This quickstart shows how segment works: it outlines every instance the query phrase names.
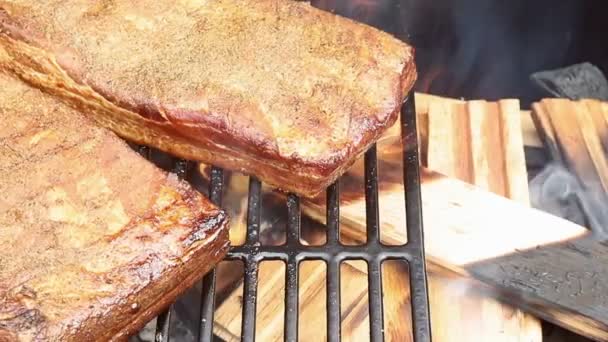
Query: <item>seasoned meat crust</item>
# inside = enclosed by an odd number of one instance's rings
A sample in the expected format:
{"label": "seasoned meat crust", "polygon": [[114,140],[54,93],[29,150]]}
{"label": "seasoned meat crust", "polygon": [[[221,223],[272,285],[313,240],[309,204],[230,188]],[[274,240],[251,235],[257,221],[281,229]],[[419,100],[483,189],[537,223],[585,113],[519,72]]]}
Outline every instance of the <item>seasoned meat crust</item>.
{"label": "seasoned meat crust", "polygon": [[308,3],[285,0],[0,0],[0,41],[9,51],[11,59],[5,67],[17,73],[24,79],[84,109],[99,123],[127,139],[152,146],[173,154],[253,175],[272,186],[308,197],[316,195],[343,173],[397,118],[402,101],[416,79],[412,47],[379,30],[315,8]]}
{"label": "seasoned meat crust", "polygon": [[[160,170],[134,152],[112,132],[102,128],[56,99],[0,71],[0,263],[0,341],[96,341],[121,340],[142,327],[208,271],[225,255],[228,247],[226,215],[183,181]],[[5,56],[0,48],[0,60]]]}

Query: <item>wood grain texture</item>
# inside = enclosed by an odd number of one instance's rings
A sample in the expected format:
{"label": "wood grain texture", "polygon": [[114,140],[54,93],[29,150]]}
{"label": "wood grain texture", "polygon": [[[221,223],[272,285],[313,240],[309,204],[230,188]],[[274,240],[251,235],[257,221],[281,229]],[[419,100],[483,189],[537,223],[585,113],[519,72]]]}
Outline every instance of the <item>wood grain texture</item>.
{"label": "wood grain texture", "polygon": [[546,149],[553,160],[562,164],[564,163],[557,140],[556,133],[551,123],[551,120],[545,108],[538,103],[532,103],[532,113],[531,117],[539,135],[539,136],[543,142]]}
{"label": "wood grain texture", "polygon": [[[367,341],[369,337],[369,312],[367,294],[367,264],[359,261],[347,261],[341,265],[341,309],[343,341]],[[326,268],[323,262],[304,262],[300,265],[299,286],[299,313],[300,317],[299,338],[303,341],[323,341],[326,337]],[[384,299],[385,317],[385,335],[387,341],[411,341],[411,318],[407,265],[402,262],[388,262],[383,265],[382,279],[384,292],[394,294]],[[256,335],[264,341],[278,341],[282,339],[284,309],[282,305],[284,300],[284,265],[266,264],[259,274],[261,284],[258,290],[258,320],[256,324]],[[238,341],[240,333],[242,302],[242,276],[225,301],[218,307],[215,317],[215,333],[227,341]],[[304,218],[302,224],[302,242],[311,245],[319,245],[325,242],[326,227],[317,222]],[[361,244],[362,240],[357,240],[342,235],[341,242],[348,245]]]}
{"label": "wood grain texture", "polygon": [[524,151],[522,147],[524,144],[523,140],[524,129],[522,125],[522,121],[523,115],[519,108],[519,101],[515,100],[502,100],[498,102],[499,112],[500,134],[504,156],[505,196],[521,203],[529,204],[530,200],[528,186],[528,176],[526,166]]}

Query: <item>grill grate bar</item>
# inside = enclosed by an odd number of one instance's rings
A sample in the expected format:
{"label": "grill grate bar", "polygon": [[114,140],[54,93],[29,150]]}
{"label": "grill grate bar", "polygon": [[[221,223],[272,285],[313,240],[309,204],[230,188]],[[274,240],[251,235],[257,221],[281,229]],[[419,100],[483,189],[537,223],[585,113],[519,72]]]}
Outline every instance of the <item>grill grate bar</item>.
{"label": "grill grate bar", "polygon": [[428,290],[427,284],[424,247],[423,227],[419,164],[419,154],[415,102],[414,92],[412,90],[401,110],[401,123],[402,141],[404,145],[403,159],[404,175],[404,190],[406,211],[407,245],[414,258],[409,259],[411,296],[411,306],[413,321],[414,341],[431,341],[431,335]]}
{"label": "grill grate bar", "polygon": [[369,295],[369,310],[371,329],[371,342],[380,342],[384,340],[383,314],[382,291],[382,282],[380,264],[378,260],[374,260],[368,263],[368,273]]}
{"label": "grill grate bar", "polygon": [[300,201],[298,197],[292,194],[290,194],[287,199],[288,218],[287,227],[287,245],[291,247],[297,247],[300,243],[301,216]]}
{"label": "grill grate bar", "polygon": [[[203,278],[202,289],[201,294],[200,321],[198,341],[205,342],[211,342],[213,337],[213,327],[215,300],[216,269],[214,269]],[[223,172],[220,168],[213,167],[211,171],[209,190],[209,197],[212,203],[221,206],[222,200],[222,194],[224,178]]]}
{"label": "grill grate bar", "polygon": [[[156,341],[160,341],[169,340],[169,333],[171,325],[171,320],[173,309],[173,305],[170,305],[167,310],[157,317],[155,337]],[[175,159],[173,165],[172,171],[181,179],[186,179],[189,162],[185,160],[179,159]],[[138,152],[143,155],[146,159],[151,160],[151,149],[146,147],[140,147]]]}
{"label": "grill grate bar", "polygon": [[157,318],[156,326],[155,341],[159,342],[164,341],[169,341],[169,334],[172,309],[171,305],[168,310],[160,314]]}
{"label": "grill grate bar", "polygon": [[[285,289],[285,317],[284,328],[286,341],[293,342],[297,341],[298,327],[298,294],[299,290],[298,285],[298,261],[293,253],[288,256],[286,268]],[[300,244],[301,214],[300,201],[297,196],[290,194],[287,200],[288,217],[287,226],[287,246],[291,248],[297,248]]]}
{"label": "grill grate bar", "polygon": [[378,181],[376,144],[374,144],[365,154],[364,160],[365,168],[365,186],[366,208],[367,244],[375,244],[380,240],[378,202]]}
{"label": "grill grate bar", "polygon": [[249,184],[248,210],[247,215],[247,232],[246,241],[245,245],[259,247],[259,232],[261,216],[261,185],[260,181],[252,177],[251,176]]}
{"label": "grill grate bar", "polygon": [[[340,262],[337,260],[327,260],[327,277],[326,281],[327,291],[326,303],[327,319],[327,331],[328,341],[333,342],[338,342],[341,337],[341,311],[340,284]],[[331,248],[336,248],[339,243],[340,228],[339,205],[339,181],[328,187],[326,200],[327,246]]]}
{"label": "grill grate bar", "polygon": [[[327,337],[329,342],[336,342],[341,340],[340,274],[341,262],[347,260],[365,260],[368,265],[370,331],[371,341],[384,341],[381,267],[384,260],[403,260],[409,263],[414,341],[431,341],[426,274],[424,258],[418,150],[414,96],[412,92],[401,111],[402,135],[405,149],[403,154],[406,218],[408,243],[401,246],[389,246],[381,244],[379,222],[377,152],[374,144],[365,154],[365,183],[367,242],[363,245],[342,245],[339,240],[340,222],[339,198],[340,194],[338,181],[327,189],[327,243],[323,246],[304,245],[300,242],[301,218],[300,199],[294,195],[289,195],[287,199],[288,216],[286,244],[279,246],[261,246],[259,242],[261,211],[261,182],[250,176],[247,215],[247,233],[245,245],[233,246],[225,260],[241,260],[245,264],[241,341],[255,341],[257,292],[259,263],[265,260],[281,260],[286,263],[285,294],[285,341],[296,342],[298,335],[298,276],[300,261],[305,260],[324,260],[327,266]],[[203,281],[199,336],[198,341],[212,341],[213,318],[215,287],[215,271],[206,275]],[[223,172],[213,167],[209,191],[211,200],[220,206],[223,186]],[[156,341],[168,341],[168,335],[171,309],[158,317]],[[189,163],[178,160],[175,164],[175,172],[182,177],[187,177]],[[146,148],[139,148],[138,152],[149,158],[151,152]]]}
{"label": "grill grate bar", "polygon": [[244,287],[242,329],[241,336],[242,334],[242,341],[255,341],[256,308],[257,296],[258,270],[259,262],[249,257],[245,264]]}
{"label": "grill grate bar", "polygon": [[[368,262],[377,261],[382,262],[386,260],[399,259],[403,259],[409,261],[414,259],[418,250],[408,245],[402,246],[387,246],[378,244],[360,245],[345,245],[331,246],[327,245],[319,246],[313,246],[303,245],[299,247],[296,255],[298,260],[323,260],[327,262],[334,259],[341,262],[345,260],[364,260]],[[240,260],[244,260],[250,257],[254,260],[282,260],[286,262],[291,255],[295,255],[293,249],[286,245],[276,246],[263,246],[263,250],[258,246],[254,246],[242,245],[244,246],[234,246],[228,254],[227,259],[232,260],[236,259]]]}
{"label": "grill grate bar", "polygon": [[326,202],[327,241],[327,245],[331,246],[335,246],[339,243],[340,235],[340,220],[339,201],[340,195],[339,186],[339,182],[336,182],[329,187],[327,191]]}
{"label": "grill grate bar", "polygon": [[211,177],[209,188],[209,197],[211,201],[215,204],[219,206],[222,202],[223,189],[224,183],[224,174],[222,169],[215,167],[213,167],[211,171]]}
{"label": "grill grate bar", "polygon": [[256,258],[260,249],[259,240],[259,232],[261,216],[261,182],[254,177],[250,177],[249,188],[247,220],[247,232],[246,241],[244,246],[250,248],[250,253],[239,258],[245,262],[244,289],[242,329],[242,341],[255,341],[255,329],[257,293],[258,275],[259,263],[260,259]]}
{"label": "grill grate bar", "polygon": [[[380,240],[379,219],[378,196],[378,185],[377,154],[376,147],[374,144],[365,154],[365,185],[366,207],[367,245],[378,246]],[[371,329],[371,342],[379,342],[384,340],[381,289],[382,291],[382,283],[379,258],[372,258],[368,262],[368,280],[369,302],[369,310]]]}
{"label": "grill grate bar", "polygon": [[287,264],[285,290],[285,321],[284,325],[285,335],[285,341],[292,342],[297,341],[298,329],[298,294],[299,290],[298,285],[298,262],[295,257],[291,256],[288,260]]}

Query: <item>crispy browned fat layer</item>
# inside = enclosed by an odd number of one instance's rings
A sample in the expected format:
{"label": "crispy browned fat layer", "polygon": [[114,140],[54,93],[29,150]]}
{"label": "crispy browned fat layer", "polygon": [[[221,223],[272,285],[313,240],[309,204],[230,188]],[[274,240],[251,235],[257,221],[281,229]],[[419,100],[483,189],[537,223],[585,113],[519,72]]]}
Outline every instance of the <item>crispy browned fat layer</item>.
{"label": "crispy browned fat layer", "polygon": [[71,0],[0,0],[1,43],[8,47],[12,58],[8,67],[25,79],[87,110],[97,121],[125,138],[178,155],[254,175],[273,186],[305,196],[315,196],[343,173],[396,119],[403,100],[416,78],[412,48],[388,34],[371,27],[319,10],[306,3],[289,0],[116,0],[109,1]]}
{"label": "crispy browned fat layer", "polygon": [[228,247],[226,215],[183,181],[160,170],[134,152],[113,133],[100,127],[53,97],[29,86],[16,78],[0,71],[0,222],[0,341],[104,341],[124,338],[139,329],[209,270],[225,255]]}

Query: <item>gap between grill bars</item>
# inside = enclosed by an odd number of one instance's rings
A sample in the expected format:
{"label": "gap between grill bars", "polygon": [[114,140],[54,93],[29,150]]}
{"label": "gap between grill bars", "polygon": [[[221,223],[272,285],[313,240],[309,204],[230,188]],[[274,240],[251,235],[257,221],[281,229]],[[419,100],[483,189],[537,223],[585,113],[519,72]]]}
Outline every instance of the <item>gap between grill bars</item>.
{"label": "gap between grill bars", "polygon": [[[241,341],[255,341],[257,287],[260,262],[270,260],[280,260],[286,263],[284,339],[290,342],[298,340],[298,274],[300,263],[305,260],[323,260],[327,266],[326,291],[327,329],[327,340],[333,342],[341,341],[340,286],[340,264],[346,260],[365,260],[368,265],[369,312],[370,322],[370,341],[377,342],[384,340],[383,305],[381,267],[385,260],[402,260],[408,262],[410,282],[413,341],[431,341],[428,290],[424,256],[418,148],[416,125],[415,97],[412,91],[401,108],[401,124],[405,194],[407,244],[399,246],[387,246],[380,242],[377,156],[375,144],[365,153],[365,189],[367,240],[363,245],[342,245],[339,240],[340,212],[339,204],[340,192],[338,182],[327,188],[327,242],[320,246],[303,245],[300,241],[301,214],[299,197],[288,194],[287,201],[288,217],[286,243],[279,246],[260,245],[259,236],[262,204],[261,183],[252,176],[249,183],[246,242],[240,246],[233,246],[225,260],[241,260],[245,266]],[[197,341],[213,341],[214,304],[216,273],[214,269],[203,278]],[[212,202],[221,206],[224,179],[222,169],[212,168],[209,190],[209,196]],[[172,308],[157,317],[156,342],[168,341]],[[179,160],[174,162],[173,171],[183,178],[187,178],[188,162]],[[149,150],[143,146],[139,152],[149,158]]]}

